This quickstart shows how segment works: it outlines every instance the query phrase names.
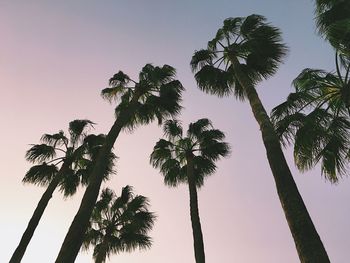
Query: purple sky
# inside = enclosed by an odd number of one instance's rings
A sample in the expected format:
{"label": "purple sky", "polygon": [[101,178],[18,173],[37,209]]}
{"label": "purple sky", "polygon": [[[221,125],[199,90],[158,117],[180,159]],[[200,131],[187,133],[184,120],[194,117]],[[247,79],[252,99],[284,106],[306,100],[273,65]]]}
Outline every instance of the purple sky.
{"label": "purple sky", "polygon": [[[186,88],[181,119],[184,125],[203,117],[211,119],[215,127],[224,131],[232,148],[232,156],[218,163],[218,172],[208,179],[199,193],[199,204],[206,251],[207,262],[288,263],[298,262],[296,251],[279,202],[258,129],[248,105],[229,98],[220,99],[203,93],[197,89],[189,65],[194,50],[204,47],[226,17],[245,16],[254,13],[266,16],[271,23],[282,30],[284,39],[290,47],[289,57],[275,76],[259,85],[258,91],[268,111],[283,100],[292,89],[290,83],[302,69],[308,67],[332,69],[334,56],[330,46],[316,35],[313,17],[313,1],[288,1],[269,0],[167,1],[156,0],[140,1],[31,1],[0,1],[0,89],[1,134],[0,141],[1,178],[0,195],[2,245],[0,262],[8,261],[22,234],[42,193],[42,188],[22,184],[21,180],[30,166],[23,157],[30,143],[37,143],[43,133],[53,133],[67,128],[68,122],[77,118],[87,118],[97,123],[95,133],[107,133],[113,121],[113,106],[101,99],[99,93],[107,84],[107,80],[120,69],[135,78],[142,66],[148,62],[157,65],[168,64],[177,68],[178,78]],[[114,149],[120,158],[117,165],[118,173],[107,185],[118,193],[127,184],[134,186],[135,192],[150,198],[153,211],[159,216],[152,234],[154,243],[152,250],[111,256],[110,262],[134,263],[138,262],[161,263],[194,262],[188,192],[185,185],[174,189],[164,186],[161,175],[149,165],[149,156],[155,143],[162,135],[161,129],[154,124],[120,135]],[[287,149],[286,154],[301,193],[332,261],[338,263],[348,263],[350,238],[349,217],[350,181],[346,178],[333,186],[321,177],[319,167],[302,175],[294,167],[291,149]],[[57,192],[52,199],[29,246],[22,262],[54,262],[64,237],[80,203],[83,188],[78,194],[66,200]],[[76,263],[92,262],[91,254],[84,252],[79,254]]]}

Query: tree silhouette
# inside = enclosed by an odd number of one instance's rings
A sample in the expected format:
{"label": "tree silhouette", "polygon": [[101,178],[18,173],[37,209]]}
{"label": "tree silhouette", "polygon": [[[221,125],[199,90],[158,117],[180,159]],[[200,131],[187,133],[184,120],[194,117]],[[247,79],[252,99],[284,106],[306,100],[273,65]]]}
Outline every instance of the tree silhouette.
{"label": "tree silhouette", "polygon": [[164,177],[164,184],[174,187],[183,182],[188,184],[190,197],[190,211],[193,234],[195,257],[197,263],[204,263],[205,259],[204,244],[200,221],[198,206],[197,188],[201,187],[204,183],[204,179],[215,172],[216,166],[214,162],[223,157],[227,156],[229,152],[229,148],[228,144],[222,141],[225,137],[223,133],[217,129],[213,129],[211,122],[207,119],[202,119],[190,124],[186,136],[183,136],[183,132],[179,122],[175,120],[168,120],[164,126],[164,133],[168,140],[163,139],[159,140],[156,144],[150,158],[152,164],[155,168],[159,168]]}
{"label": "tree silhouette", "polygon": [[146,197],[139,195],[133,196],[132,187],[127,186],[122,189],[121,195],[118,198],[115,193],[108,188],[102,190],[100,199],[96,204],[91,217],[89,226],[85,235],[83,248],[87,249],[92,246],[94,247],[93,257],[96,263],[102,263],[113,254],[121,252],[130,252],[136,249],[149,249],[152,243],[151,239],[147,233],[152,229],[155,219],[155,215],[148,211],[149,202]]}
{"label": "tree silhouette", "polygon": [[350,148],[350,143],[349,139],[350,135],[350,93],[349,64],[343,78],[339,66],[336,73],[313,69],[304,69],[300,75],[293,82],[296,91],[289,95],[286,101],[275,107],[272,111],[272,118],[275,124],[275,128],[277,133],[285,144],[290,144],[294,142],[294,157],[296,165],[301,171],[303,171],[313,168],[317,163],[321,163],[321,170],[323,175],[332,182],[337,182],[340,177],[346,174],[349,161],[348,155]]}
{"label": "tree silhouette", "polygon": [[178,80],[175,80],[175,70],[172,66],[165,65],[161,67],[155,67],[150,64],[146,64],[142,69],[140,73],[138,82],[132,79],[121,71],[115,74],[109,81],[110,87],[102,90],[102,96],[111,102],[115,100],[119,102],[115,110],[116,119],[109,132],[106,137],[106,141],[101,149],[97,158],[96,163],[91,172],[89,184],[84,194],[81,204],[65,238],[56,261],[64,263],[74,262],[82,243],[94,205],[97,199],[102,180],[102,172],[105,168],[106,164],[106,157],[110,153],[115,142],[120,132],[123,128],[132,129],[138,125],[147,124],[156,119],[160,122],[164,119],[177,115],[181,109],[180,103],[183,86]]}
{"label": "tree silhouette", "polygon": [[350,2],[347,0],[316,0],[315,17],[317,27],[320,34],[328,40],[335,49],[344,54],[350,55]]}
{"label": "tree silhouette", "polygon": [[218,30],[216,36],[208,44],[207,48],[195,52],[191,61],[191,65],[199,88],[206,92],[220,96],[227,96],[232,94],[240,100],[248,100],[255,118],[260,128],[268,159],[275,181],[279,198],[295,243],[301,262],[329,262],[328,256],[311,219],[289,169],[273,126],[256,91],[255,87],[258,82],[274,74],[286,53],[287,47],[282,43],[280,30],[270,25],[262,15],[251,15],[247,17],[230,18],[225,20],[223,27]]}
{"label": "tree silhouette", "polygon": [[[69,123],[69,137],[62,131],[55,134],[44,134],[41,139],[41,144],[34,145],[26,152],[26,159],[31,162],[38,164],[31,167],[23,179],[23,183],[30,183],[47,187],[40,200],[17,247],[10,260],[11,263],[20,262],[42,216],[54,191],[58,187],[65,197],[73,195],[80,184],[86,185],[88,181],[87,172],[91,167],[97,151],[104,141],[104,135],[87,135],[86,131],[93,123],[88,120],[75,120]],[[107,178],[109,174],[113,173],[112,167],[115,156],[111,155],[103,178]]]}
{"label": "tree silhouette", "polygon": [[296,90],[288,96],[287,100],[276,107],[272,111],[272,117],[277,132],[284,144],[290,144],[294,142],[294,158],[297,168],[303,171],[313,168],[317,163],[321,163],[321,173],[331,182],[337,182],[341,176],[348,174],[350,143],[349,139],[350,132],[350,54],[350,2],[341,0],[316,0],[316,24],[320,34],[328,40],[335,49],[335,72],[330,72],[318,69],[304,69],[292,83]]}

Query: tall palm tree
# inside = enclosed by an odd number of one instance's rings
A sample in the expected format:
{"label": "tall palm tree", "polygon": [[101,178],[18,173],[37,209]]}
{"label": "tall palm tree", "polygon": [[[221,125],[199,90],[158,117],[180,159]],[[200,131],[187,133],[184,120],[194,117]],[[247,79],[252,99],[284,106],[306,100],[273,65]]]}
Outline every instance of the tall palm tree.
{"label": "tall palm tree", "polygon": [[168,120],[164,126],[164,133],[167,139],[160,139],[156,144],[150,158],[152,164],[155,168],[159,168],[164,177],[164,184],[175,187],[180,183],[187,183],[189,187],[190,203],[190,211],[193,234],[195,258],[197,263],[204,263],[205,259],[204,244],[200,221],[198,206],[197,188],[203,186],[205,177],[214,173],[216,169],[215,161],[228,155],[229,151],[229,145],[223,141],[225,137],[221,131],[213,128],[211,122],[207,119],[202,119],[190,124],[186,136],[183,136],[183,132],[179,122],[175,120]]}
{"label": "tall palm tree", "polygon": [[[321,163],[321,170],[323,175],[332,182],[337,182],[339,178],[347,173],[347,168],[349,163],[350,139],[350,79],[349,75],[350,67],[350,62],[345,68],[340,66],[336,58],[336,72],[327,72],[322,70],[312,69],[304,69],[292,83],[296,90],[288,96],[287,100],[274,108],[271,114],[277,134],[285,144],[290,144],[294,142],[294,158],[297,166],[302,172],[314,167],[317,163]],[[337,57],[342,56],[338,54]]]}
{"label": "tall palm tree", "polygon": [[138,125],[147,124],[157,118],[159,123],[165,118],[172,117],[179,113],[181,109],[180,103],[183,86],[178,80],[175,80],[175,70],[172,66],[165,65],[161,67],[157,67],[147,64],[142,69],[140,73],[138,82],[132,79],[121,71],[115,74],[109,81],[110,87],[102,90],[102,97],[110,101],[117,100],[119,103],[115,109],[116,119],[106,137],[106,141],[100,151],[89,178],[89,184],[84,194],[81,204],[65,238],[56,261],[57,262],[65,263],[74,262],[77,255],[82,244],[92,211],[97,199],[102,180],[102,172],[105,168],[106,164],[106,157],[110,153],[117,138],[120,132],[124,128],[133,129]]}
{"label": "tall palm tree", "polygon": [[[41,139],[41,144],[34,145],[26,152],[26,159],[33,163],[39,163],[30,168],[23,179],[23,183],[31,183],[42,186],[48,186],[43,194],[37,206],[19,243],[10,260],[11,263],[20,262],[39,222],[54,192],[58,186],[65,197],[73,195],[76,191],[80,183],[87,184],[87,179],[86,172],[91,165],[93,155],[96,150],[103,142],[103,135],[87,135],[86,131],[93,123],[88,120],[75,120],[69,123],[69,138],[61,131],[55,134],[44,134]],[[106,176],[113,171],[111,169],[107,169]]]}
{"label": "tall palm tree", "polygon": [[258,82],[274,74],[286,53],[287,47],[282,43],[280,30],[270,25],[263,16],[253,14],[247,17],[230,18],[225,20],[223,27],[219,29],[214,39],[208,42],[207,48],[195,52],[192,58],[191,63],[199,88],[206,92],[220,96],[227,96],[232,94],[237,98],[243,100],[247,99],[251,107],[254,116],[259,125],[269,162],[275,182],[280,201],[295,243],[301,262],[329,262],[328,256],[302,199],[286,161],[273,126],[256,91],[255,87]]}
{"label": "tall palm tree", "polygon": [[121,195],[118,198],[115,193],[108,188],[102,190],[101,197],[94,207],[88,228],[84,238],[83,248],[86,249],[93,245],[94,249],[93,256],[96,263],[102,263],[113,254],[126,251],[131,252],[137,248],[142,249],[148,249],[152,244],[152,239],[147,235],[154,225],[155,217],[153,213],[148,211],[149,202],[146,197],[139,195],[133,196],[132,187],[127,186],[122,189]]}

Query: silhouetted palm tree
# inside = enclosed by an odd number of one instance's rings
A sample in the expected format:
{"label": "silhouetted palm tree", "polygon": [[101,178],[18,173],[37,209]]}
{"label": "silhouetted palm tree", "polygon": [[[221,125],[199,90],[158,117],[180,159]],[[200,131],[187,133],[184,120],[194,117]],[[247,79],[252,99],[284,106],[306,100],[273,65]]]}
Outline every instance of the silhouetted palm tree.
{"label": "silhouetted palm tree", "polygon": [[102,96],[110,101],[117,100],[119,103],[115,110],[116,118],[114,123],[106,137],[106,142],[101,149],[95,165],[89,177],[90,181],[84,195],[79,209],[74,219],[66,236],[56,261],[64,263],[74,262],[83,241],[84,236],[93,208],[98,196],[102,180],[102,172],[105,168],[106,163],[105,161],[122,129],[127,128],[131,129],[138,125],[147,124],[156,119],[160,122],[165,118],[172,117],[179,113],[180,109],[181,94],[183,87],[179,81],[175,79],[175,70],[172,66],[155,67],[148,63],[140,72],[138,82],[132,79],[121,71],[114,75],[110,80],[110,87],[102,90]]}
{"label": "silhouetted palm tree", "polygon": [[347,0],[315,0],[316,4],[315,15],[316,23],[319,33],[327,39],[335,49],[344,54],[350,55],[350,2]]}
{"label": "silhouetted palm tree", "polygon": [[[42,186],[47,186],[46,190],[42,196],[15,251],[11,257],[10,262],[20,262],[39,222],[56,188],[59,187],[60,191],[67,197],[74,194],[80,184],[86,184],[88,180],[87,171],[91,168],[93,155],[96,155],[96,150],[101,146],[105,138],[101,135],[86,135],[86,129],[94,123],[88,120],[75,120],[69,123],[69,137],[66,136],[63,131],[55,134],[44,134],[41,139],[42,143],[33,146],[26,152],[26,159],[31,162],[38,164],[30,168],[23,180],[24,183],[31,183]],[[112,158],[105,175],[112,173],[112,165],[114,157]]]}
{"label": "silhouetted palm tree", "polygon": [[296,91],[288,96],[287,100],[273,109],[272,116],[277,133],[285,144],[290,144],[294,141],[294,157],[296,165],[300,170],[304,171],[314,167],[317,163],[321,163],[321,173],[332,182],[337,182],[340,177],[346,174],[349,162],[349,150],[350,144],[349,140],[350,94],[350,9],[350,2],[341,0],[316,0],[316,24],[320,34],[328,40],[336,50],[335,55],[335,73],[317,69],[304,69],[293,82]]}
{"label": "silhouetted palm tree", "polygon": [[171,186],[176,186],[180,183],[184,182],[188,184],[190,197],[190,211],[193,234],[195,258],[197,263],[205,263],[205,256],[203,239],[198,208],[197,188],[201,187],[204,183],[204,178],[214,173],[216,169],[215,161],[222,157],[228,156],[229,148],[228,144],[222,141],[225,137],[223,133],[217,129],[213,129],[211,122],[207,119],[200,119],[194,123],[190,123],[186,136],[183,136],[182,128],[177,120],[168,120],[164,126],[164,133],[168,140],[163,139],[159,140],[156,144],[150,158],[151,162],[154,167],[159,168],[164,177],[164,184]]}
{"label": "silhouetted palm tree", "polygon": [[294,141],[294,158],[297,166],[302,172],[313,167],[318,163],[321,163],[321,170],[325,177],[332,182],[337,182],[340,177],[346,174],[349,161],[350,139],[350,78],[349,73],[350,67],[350,63],[344,68],[340,66],[336,62],[336,73],[321,70],[311,69],[304,69],[300,75],[293,82],[296,91],[290,94],[285,102],[282,103],[272,110],[272,117],[276,131],[285,144],[290,144]]}
{"label": "silhouetted palm tree", "polygon": [[251,15],[247,17],[230,18],[225,20],[223,27],[219,29],[214,39],[208,42],[207,48],[195,52],[192,58],[191,63],[199,87],[206,92],[222,96],[227,96],[233,94],[239,99],[243,100],[248,99],[255,118],[259,125],[266,150],[269,163],[276,183],[277,191],[299,255],[301,262],[329,262],[327,254],[311,219],[296,185],[286,161],[273,126],[256,92],[255,85],[260,81],[274,74],[286,53],[287,49],[281,40],[280,30],[267,23],[265,18],[259,15]]}
{"label": "silhouetted palm tree", "polygon": [[93,256],[96,263],[102,263],[113,254],[121,252],[131,252],[137,248],[142,249],[148,249],[152,244],[152,239],[147,235],[154,225],[155,215],[148,211],[149,202],[146,197],[139,195],[134,196],[132,192],[132,187],[126,185],[123,189],[119,198],[113,191],[107,188],[102,191],[100,200],[96,204],[91,217],[89,226],[85,235],[83,248],[87,249],[92,245],[94,248]]}

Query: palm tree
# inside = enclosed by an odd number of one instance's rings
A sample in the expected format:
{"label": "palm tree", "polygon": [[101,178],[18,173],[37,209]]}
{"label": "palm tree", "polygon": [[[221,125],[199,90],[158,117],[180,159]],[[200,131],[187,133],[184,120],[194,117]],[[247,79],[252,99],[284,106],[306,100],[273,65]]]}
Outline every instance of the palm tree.
{"label": "palm tree", "polygon": [[139,195],[133,196],[132,187],[126,185],[123,189],[119,198],[113,191],[107,188],[102,190],[101,197],[94,207],[88,228],[84,238],[83,248],[87,249],[91,246],[95,247],[93,255],[96,263],[101,263],[106,261],[112,254],[126,251],[131,252],[137,248],[142,249],[148,249],[152,244],[152,239],[147,235],[154,225],[155,217],[153,213],[148,211],[149,202],[146,197]]}
{"label": "palm tree", "polygon": [[350,144],[349,140],[350,94],[350,44],[350,2],[341,0],[316,0],[316,24],[320,34],[329,40],[335,50],[335,72],[329,72],[317,69],[304,69],[292,83],[296,90],[288,96],[287,100],[273,109],[271,114],[277,132],[284,144],[290,144],[294,142],[294,157],[297,168],[303,171],[313,168],[317,163],[321,163],[321,173],[331,182],[337,182],[339,178],[346,174],[349,162],[349,156]]}
{"label": "palm tree", "polygon": [[[41,139],[41,144],[34,145],[26,152],[26,159],[33,163],[39,163],[30,168],[23,179],[23,183],[32,183],[38,185],[47,187],[40,200],[17,247],[10,260],[11,263],[20,262],[39,222],[51,198],[54,191],[58,187],[65,197],[73,195],[76,191],[80,183],[87,184],[87,179],[86,172],[92,164],[92,158],[96,151],[103,141],[103,135],[86,135],[86,129],[94,123],[88,120],[75,120],[69,123],[69,137],[66,136],[63,131],[55,134],[44,134]],[[111,162],[106,173],[106,177],[111,171]]]}
{"label": "palm tree", "polygon": [[156,144],[150,158],[151,163],[155,168],[159,168],[164,177],[164,184],[175,187],[180,183],[187,183],[189,187],[190,203],[190,211],[193,234],[195,258],[197,263],[204,263],[205,259],[204,246],[198,207],[197,188],[203,186],[205,177],[214,173],[216,169],[215,161],[222,157],[228,156],[229,151],[229,147],[227,143],[223,142],[224,134],[219,130],[213,128],[211,122],[207,119],[202,119],[190,124],[186,136],[183,136],[183,132],[179,122],[175,120],[168,120],[164,126],[164,133],[168,140],[160,139]]}
{"label": "palm tree", "polygon": [[165,65],[161,67],[155,67],[150,64],[144,66],[139,74],[139,81],[132,80],[129,76],[120,71],[113,76],[109,82],[111,87],[102,90],[102,97],[110,101],[117,100],[119,103],[115,110],[116,119],[106,137],[106,141],[100,151],[89,178],[89,184],[84,194],[81,204],[65,238],[56,261],[58,263],[65,263],[74,262],[83,241],[84,235],[86,231],[93,208],[98,196],[102,180],[102,172],[105,168],[106,164],[106,157],[110,153],[117,138],[120,132],[124,128],[133,129],[138,125],[147,124],[157,118],[159,123],[165,118],[172,117],[179,113],[181,109],[180,103],[183,86],[178,80],[175,80],[175,70],[172,66]]}
{"label": "palm tree", "polygon": [[320,35],[324,36],[331,44],[334,48],[341,52],[345,54],[350,55],[350,2],[347,0],[316,0],[315,16],[316,22],[317,27]]}
{"label": "palm tree", "polygon": [[[290,144],[294,142],[294,154],[296,166],[302,171],[313,168],[317,163],[321,163],[321,170],[323,175],[331,182],[337,182],[340,177],[346,174],[349,161],[350,139],[350,79],[349,75],[350,67],[350,62],[345,68],[340,66],[336,57],[336,72],[327,72],[322,70],[312,69],[304,69],[300,74],[292,83],[296,90],[288,96],[287,100],[274,108],[271,114],[277,134],[285,144]],[[337,57],[342,57],[338,53]]]}
{"label": "palm tree", "polygon": [[295,243],[301,262],[329,262],[328,256],[301,197],[286,161],[273,126],[256,92],[255,85],[260,81],[274,74],[286,53],[287,49],[281,40],[280,30],[268,24],[263,16],[257,15],[251,15],[247,17],[230,18],[225,20],[223,27],[219,29],[214,39],[208,42],[207,48],[195,52],[191,61],[192,70],[196,72],[195,77],[200,89],[206,92],[221,96],[235,95],[240,100],[248,100],[255,118],[259,125],[269,162],[275,182],[280,201]]}

